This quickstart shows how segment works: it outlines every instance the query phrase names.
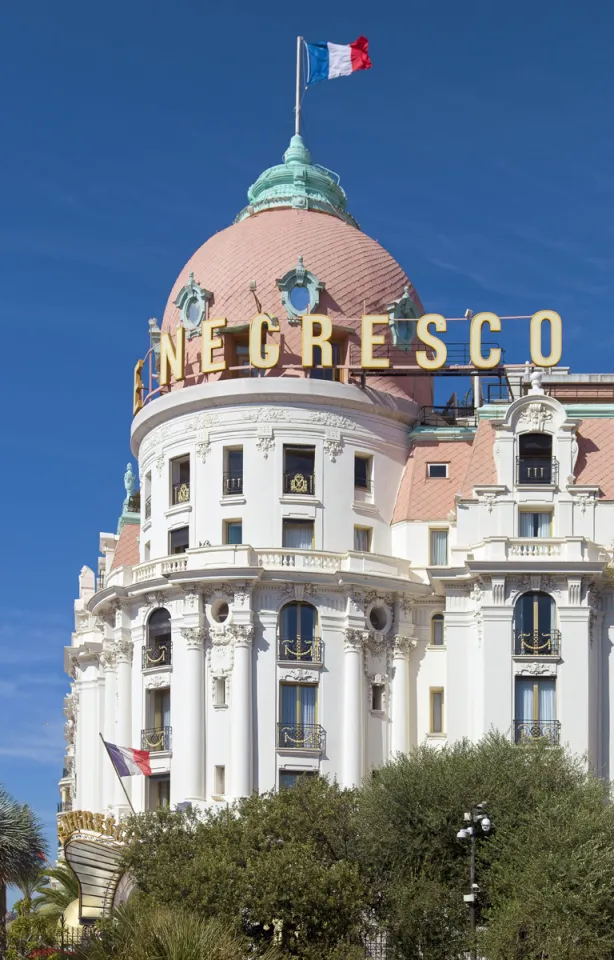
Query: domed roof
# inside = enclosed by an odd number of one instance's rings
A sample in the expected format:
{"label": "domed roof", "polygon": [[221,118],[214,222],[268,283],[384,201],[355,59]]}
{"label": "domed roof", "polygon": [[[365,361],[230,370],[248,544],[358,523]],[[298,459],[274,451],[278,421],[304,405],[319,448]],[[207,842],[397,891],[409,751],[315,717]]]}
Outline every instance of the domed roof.
{"label": "domed roof", "polygon": [[304,268],[325,285],[319,296],[317,312],[327,314],[333,319],[358,318],[364,313],[386,313],[388,304],[402,297],[405,286],[417,306],[419,315],[425,311],[404,270],[379,243],[339,218],[320,212],[283,208],[267,210],[236,223],[210,238],[191,258],[181,272],[171,292],[164,315],[163,330],[173,331],[180,322],[180,311],[174,302],[192,272],[196,282],[213,295],[209,303],[209,316],[227,317],[229,325],[244,324],[256,313],[265,312],[284,320],[286,315],[276,281],[295,268],[301,256]]}

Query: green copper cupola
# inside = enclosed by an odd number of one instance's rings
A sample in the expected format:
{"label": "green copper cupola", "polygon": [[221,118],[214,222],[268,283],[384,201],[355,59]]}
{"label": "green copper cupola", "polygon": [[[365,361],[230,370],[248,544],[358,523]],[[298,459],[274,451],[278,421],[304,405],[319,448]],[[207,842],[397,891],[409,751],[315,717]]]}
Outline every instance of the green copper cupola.
{"label": "green copper cupola", "polygon": [[358,228],[357,222],[347,211],[347,197],[341,186],[337,174],[318,164],[312,164],[310,154],[301,136],[295,133],[283,158],[283,163],[266,169],[248,190],[248,204],[237,216],[235,223],[266,210],[284,208],[315,210],[333,215]]}

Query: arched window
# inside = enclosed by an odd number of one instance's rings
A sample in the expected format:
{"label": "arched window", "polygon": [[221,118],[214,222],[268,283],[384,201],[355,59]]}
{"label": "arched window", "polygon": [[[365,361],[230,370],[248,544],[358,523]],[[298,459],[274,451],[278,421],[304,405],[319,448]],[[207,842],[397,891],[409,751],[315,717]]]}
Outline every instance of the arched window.
{"label": "arched window", "polygon": [[297,601],[285,605],[280,612],[279,623],[279,659],[284,661],[301,662],[320,662],[320,644],[317,635],[317,611],[311,604]]}
{"label": "arched window", "polygon": [[154,611],[149,618],[147,625],[147,635],[146,642],[143,652],[143,669],[170,665],[172,654],[171,629],[171,621],[170,614],[165,608],[159,608]]}
{"label": "arched window", "polygon": [[556,609],[554,601],[548,594],[537,591],[531,591],[520,596],[516,603],[514,613],[515,654],[527,656],[558,656],[560,635],[556,627]]}
{"label": "arched window", "polygon": [[444,642],[444,618],[442,613],[435,613],[431,619],[431,645],[436,646],[443,646]]}
{"label": "arched window", "polygon": [[517,478],[518,484],[547,484],[554,483],[556,479],[555,474],[556,462],[552,456],[552,435],[545,433],[528,433],[519,435],[518,445]]}

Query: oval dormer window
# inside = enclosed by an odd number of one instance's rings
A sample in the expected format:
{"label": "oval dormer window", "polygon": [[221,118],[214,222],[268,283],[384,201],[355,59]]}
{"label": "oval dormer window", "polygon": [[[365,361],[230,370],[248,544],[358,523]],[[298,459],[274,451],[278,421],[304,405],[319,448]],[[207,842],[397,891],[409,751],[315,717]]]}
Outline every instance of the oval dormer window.
{"label": "oval dormer window", "polygon": [[310,294],[308,288],[303,285],[301,286],[297,285],[292,287],[289,293],[290,302],[295,312],[301,314],[308,313],[310,306]]}
{"label": "oval dormer window", "polygon": [[197,327],[201,321],[202,305],[197,298],[192,298],[188,304],[186,310],[186,318],[190,327]]}

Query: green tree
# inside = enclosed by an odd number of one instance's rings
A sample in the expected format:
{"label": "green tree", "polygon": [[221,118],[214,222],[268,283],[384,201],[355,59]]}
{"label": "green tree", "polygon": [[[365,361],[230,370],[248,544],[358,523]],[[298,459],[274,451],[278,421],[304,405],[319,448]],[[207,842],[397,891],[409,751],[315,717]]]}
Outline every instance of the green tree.
{"label": "green tree", "polygon": [[379,895],[375,904],[397,954],[405,960],[453,960],[465,957],[470,946],[468,912],[461,897],[468,891],[467,846],[455,837],[463,822],[463,813],[476,803],[485,801],[494,826],[492,835],[477,842],[477,878],[480,888],[480,954],[492,960],[533,960],[546,956],[551,960],[611,960],[614,955],[614,808],[608,803],[609,785],[587,774],[583,764],[560,749],[538,744],[517,748],[504,738],[493,734],[475,746],[464,741],[437,752],[425,746],[381,769],[361,793],[359,857],[372,868],[371,880]]}
{"label": "green tree", "polygon": [[320,778],[306,779],[293,789],[250,797],[221,812],[207,812],[199,816],[162,810],[138,816],[131,821],[125,864],[141,889],[163,904],[181,904],[203,918],[217,918],[261,951],[277,940],[286,954],[309,958],[328,957],[335,948],[348,958],[353,945],[360,944],[370,893],[354,853],[356,837],[356,795]]}
{"label": "green tree", "polygon": [[43,828],[39,820],[28,806],[20,804],[0,785],[0,960],[6,960],[6,920],[7,904],[6,893],[8,884],[17,884],[38,872],[46,850]]}

